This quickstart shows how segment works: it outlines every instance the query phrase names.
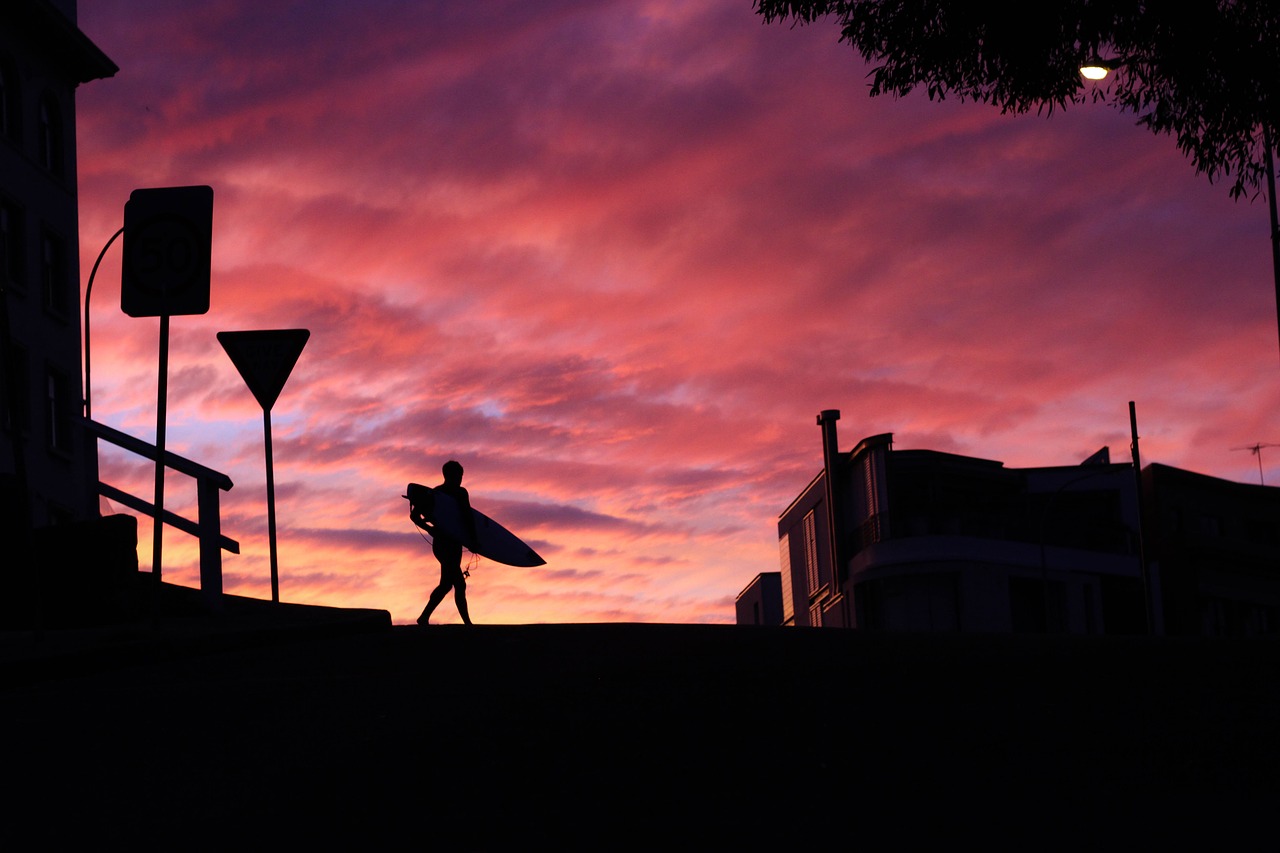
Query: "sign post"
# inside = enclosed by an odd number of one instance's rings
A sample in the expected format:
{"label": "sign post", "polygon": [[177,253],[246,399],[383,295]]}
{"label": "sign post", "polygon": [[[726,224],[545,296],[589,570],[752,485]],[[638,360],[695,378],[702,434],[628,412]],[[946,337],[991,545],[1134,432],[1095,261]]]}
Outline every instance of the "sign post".
{"label": "sign post", "polygon": [[122,312],[132,317],[160,317],[152,573],[155,581],[161,580],[162,564],[168,356],[170,316],[204,314],[209,310],[213,191],[208,185],[134,190],[125,205],[121,300]]}
{"label": "sign post", "polygon": [[271,425],[270,412],[309,338],[310,330],[302,329],[256,331],[218,332],[217,338],[264,411],[264,424],[270,563],[272,601],[279,603],[279,586]]}

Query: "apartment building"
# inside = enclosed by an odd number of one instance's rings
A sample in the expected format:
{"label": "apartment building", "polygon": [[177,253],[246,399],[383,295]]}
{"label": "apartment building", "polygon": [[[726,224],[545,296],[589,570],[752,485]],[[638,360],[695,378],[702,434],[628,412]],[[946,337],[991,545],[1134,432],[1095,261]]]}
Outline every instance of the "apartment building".
{"label": "apartment building", "polygon": [[[1012,469],[997,461],[927,450],[895,450],[891,433],[862,438],[850,452],[838,450],[837,410],[820,413],[824,466],[779,517],[780,579],[777,603],[783,625],[912,631],[1224,634],[1255,634],[1280,632],[1280,489],[1231,482],[1163,465],[1148,465],[1138,479],[1131,463],[1112,463],[1106,447],[1076,465]],[[750,600],[771,594],[756,581],[742,592]]]}
{"label": "apartment building", "polygon": [[0,288],[0,460],[0,484],[7,526],[26,518],[36,528],[93,518],[98,514],[96,448],[80,425],[82,399],[80,295],[75,96],[79,85],[116,74],[117,66],[76,27],[76,0],[8,0],[0,5]]}

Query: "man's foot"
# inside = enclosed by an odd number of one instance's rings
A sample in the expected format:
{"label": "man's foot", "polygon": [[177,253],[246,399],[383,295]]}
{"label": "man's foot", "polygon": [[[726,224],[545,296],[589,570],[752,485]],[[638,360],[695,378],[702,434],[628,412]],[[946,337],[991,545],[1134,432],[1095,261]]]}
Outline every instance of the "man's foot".
{"label": "man's foot", "polygon": [[426,615],[421,615],[415,622],[420,626],[426,626],[430,624],[429,619]]}

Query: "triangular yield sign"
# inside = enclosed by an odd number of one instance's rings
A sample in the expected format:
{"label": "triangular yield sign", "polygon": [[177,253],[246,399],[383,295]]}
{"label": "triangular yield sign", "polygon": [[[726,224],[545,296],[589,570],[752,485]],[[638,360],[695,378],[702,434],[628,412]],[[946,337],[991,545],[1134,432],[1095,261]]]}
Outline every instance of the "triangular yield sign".
{"label": "triangular yield sign", "polygon": [[217,332],[217,338],[264,411],[269,411],[273,406],[307,342],[310,332],[304,328],[287,330],[233,331]]}

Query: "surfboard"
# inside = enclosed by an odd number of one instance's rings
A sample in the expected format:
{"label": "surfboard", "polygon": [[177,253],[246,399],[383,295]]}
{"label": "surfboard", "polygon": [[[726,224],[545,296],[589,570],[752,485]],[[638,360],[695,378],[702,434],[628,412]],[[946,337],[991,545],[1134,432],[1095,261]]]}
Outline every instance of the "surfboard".
{"label": "surfboard", "polygon": [[[481,512],[472,508],[478,540],[471,549],[476,554],[506,565],[521,567],[543,566],[546,562],[529,546],[500,524]],[[450,495],[435,488],[410,482],[403,497],[409,500],[411,507],[419,510],[433,526],[466,545],[469,535],[464,528],[459,507]]]}

